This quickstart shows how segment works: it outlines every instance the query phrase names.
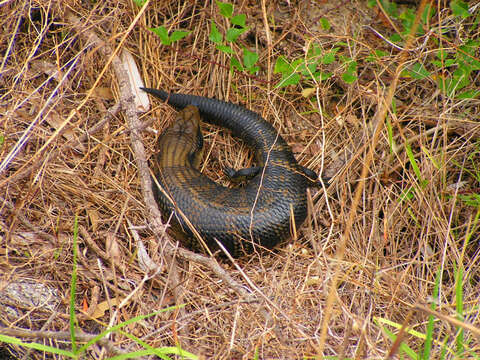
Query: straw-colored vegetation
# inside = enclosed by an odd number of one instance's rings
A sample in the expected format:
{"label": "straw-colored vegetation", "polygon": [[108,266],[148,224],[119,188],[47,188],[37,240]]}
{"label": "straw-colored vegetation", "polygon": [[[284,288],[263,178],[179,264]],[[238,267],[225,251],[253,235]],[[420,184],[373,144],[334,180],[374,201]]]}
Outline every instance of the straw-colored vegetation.
{"label": "straw-colored vegetation", "polygon": [[[144,6],[131,1],[20,1],[1,1],[0,18],[0,355],[27,359],[64,358],[106,329],[128,320],[135,320],[85,349],[88,358],[100,359],[145,349],[169,349],[172,358],[183,349],[202,358],[235,359],[280,359],[311,358],[321,354],[333,358],[396,358],[471,359],[480,357],[480,312],[479,231],[480,198],[479,5],[477,1],[432,1],[430,16],[416,17],[419,5],[374,1],[238,1],[230,15],[227,7],[208,1],[151,1]],[[276,127],[292,147],[300,163],[333,179],[326,187],[311,189],[311,216],[297,232],[297,238],[273,250],[233,261],[198,257],[179,247],[165,233],[143,188],[149,179],[142,153],[143,143],[148,160],[155,151],[155,137],[174,120],[174,110],[152,98],[151,110],[137,116],[119,59],[123,48],[132,53],[146,86],[238,102],[261,114]],[[225,185],[223,167],[248,167],[253,160],[243,144],[221,129],[204,125],[206,153],[202,172]],[[78,219],[76,267],[74,272],[74,221]],[[185,305],[145,318],[134,318],[181,304]],[[31,349],[26,342],[53,347]],[[419,25],[419,30],[410,39],[407,31]]]}

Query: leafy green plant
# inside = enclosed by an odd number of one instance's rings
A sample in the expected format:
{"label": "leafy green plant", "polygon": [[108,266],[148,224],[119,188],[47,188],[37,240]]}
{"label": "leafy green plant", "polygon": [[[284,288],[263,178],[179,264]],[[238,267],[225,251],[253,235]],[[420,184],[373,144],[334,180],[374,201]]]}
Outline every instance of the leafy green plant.
{"label": "leafy green plant", "polygon": [[452,54],[447,54],[446,50],[442,49],[438,50],[436,55],[438,60],[431,61],[433,64],[441,68],[443,63],[445,67],[454,69],[452,73],[445,76],[440,76],[437,81],[439,87],[448,97],[460,99],[464,99],[475,98],[480,94],[480,90],[469,90],[462,92],[458,92],[471,84],[471,80],[474,73],[480,71],[480,61],[475,57],[480,45],[480,41],[476,40],[467,40],[465,44],[458,47],[458,50]]}
{"label": "leafy green plant", "polygon": [[480,207],[480,194],[474,194],[476,193],[472,194],[458,194],[458,199],[462,201],[465,205],[475,207]]}
{"label": "leafy green plant", "polygon": [[[464,163],[460,163],[452,158],[452,163],[457,167],[464,173],[473,178],[476,182],[480,182],[480,167],[478,163],[478,158],[480,154],[480,150],[477,143],[477,149],[469,153]],[[458,193],[457,198],[466,205],[474,207],[480,209],[480,195],[473,190],[471,193]],[[451,199],[453,195],[446,196]]]}
{"label": "leafy green plant", "polygon": [[171,35],[169,35],[167,29],[163,26],[158,26],[160,27],[153,28],[149,28],[149,30],[155,33],[160,39],[163,45],[170,45],[174,42],[178,41],[187,36],[190,32],[190,31],[177,30],[173,31]]}
{"label": "leafy green plant", "polygon": [[216,23],[212,19],[210,26],[210,31],[209,40],[214,43],[216,48],[226,54],[231,55],[230,62],[231,69],[235,68],[241,71],[247,70],[251,75],[255,73],[260,69],[256,64],[259,58],[258,54],[243,47],[243,55],[241,60],[234,56],[236,53],[232,46],[236,41],[240,35],[241,35],[250,29],[246,25],[246,15],[244,14],[233,15],[234,9],[233,4],[216,1],[218,7],[221,15],[225,18],[229,26],[226,30],[225,36],[219,31]]}
{"label": "leafy green plant", "polygon": [[[471,39],[467,35],[464,44],[457,47],[439,48],[435,53],[435,59],[426,58],[424,63],[416,62],[412,64],[404,71],[403,75],[418,80],[429,78],[433,79],[445,95],[450,98],[461,99],[477,98],[480,94],[480,90],[474,89],[462,91],[471,84],[476,73],[480,68],[480,62],[476,56],[480,47],[480,41]],[[400,11],[395,1],[379,0],[380,5],[387,16],[400,21],[402,25],[401,31],[390,36],[390,40],[400,46],[404,45],[407,35],[411,32],[415,17],[415,9],[409,8]],[[445,38],[442,44],[458,42],[458,39],[448,39],[450,27],[441,27],[429,29],[431,21],[436,14],[436,10],[431,4],[427,4],[420,19],[421,26],[417,27],[417,36],[424,36],[430,30]],[[473,16],[469,11],[468,4],[462,0],[454,0],[449,3],[451,13],[459,22]],[[378,6],[377,0],[369,0],[367,4],[371,7]],[[473,30],[477,31],[478,18],[474,23]]]}
{"label": "leafy green plant", "polygon": [[[228,24],[225,35],[222,35],[216,23],[212,20],[210,24],[210,31],[209,40],[214,43],[216,48],[222,52],[231,56],[230,61],[231,69],[235,68],[241,71],[245,70],[252,74],[256,73],[259,69],[257,63],[259,58],[258,54],[243,47],[243,52],[242,56],[237,56],[232,44],[237,40],[240,35],[248,31],[245,14],[233,15],[234,11],[233,5],[229,3],[224,3],[217,0],[216,3],[222,16],[227,20]],[[275,62],[274,71],[275,74],[281,74],[281,78],[276,87],[284,87],[290,85],[296,85],[302,80],[315,80],[319,81],[327,79],[334,73],[322,71],[322,65],[328,65],[337,60],[336,54],[340,48],[336,47],[328,51],[324,51],[318,44],[313,44],[309,49],[305,57],[289,60],[283,56],[279,56]],[[344,65],[342,79],[348,83],[356,82],[356,78],[357,63],[352,59],[345,57],[338,58]],[[321,18],[320,23],[323,28],[328,30],[331,26],[327,19]]]}
{"label": "leafy green plant", "polygon": [[60,355],[66,358],[79,359],[84,358],[86,350],[110,333],[119,331],[124,335],[141,345],[145,349],[134,352],[120,355],[108,358],[110,360],[118,360],[151,355],[155,355],[162,359],[168,360],[171,359],[168,355],[176,355],[186,359],[197,359],[199,357],[178,347],[168,347],[154,348],[138,338],[121,330],[125,326],[140,321],[167,311],[176,309],[178,306],[169,307],[150,314],[137,316],[105,330],[81,346],[77,342],[76,334],[75,297],[77,274],[77,250],[78,228],[78,218],[76,215],[74,223],[73,244],[73,265],[71,281],[70,302],[70,309],[69,307],[70,320],[71,350],[60,349],[53,346],[32,342],[26,342],[15,337],[0,334],[0,342],[12,344],[31,349],[42,351],[46,353]]}
{"label": "leafy green plant", "polygon": [[423,178],[414,153],[409,143],[407,141],[405,144],[405,149],[407,156],[409,160],[410,166],[414,173],[416,177],[417,181],[415,185],[409,187],[403,191],[400,197],[400,201],[410,200],[414,198],[415,194],[415,189],[420,190],[425,189],[429,182],[428,180]]}
{"label": "leafy green plant", "polygon": [[329,50],[325,50],[318,44],[312,43],[305,56],[291,61],[282,56],[277,58],[274,68],[274,73],[282,75],[281,80],[277,83],[276,87],[284,87],[290,85],[297,85],[301,80],[310,81],[323,81],[333,76],[333,72],[326,72],[322,69],[325,65],[329,65],[338,60],[343,64],[343,68],[342,79],[348,83],[352,83],[356,81],[357,62],[350,58],[342,55],[338,57],[337,53],[342,48],[339,46],[346,46],[347,44],[339,42],[337,46]]}

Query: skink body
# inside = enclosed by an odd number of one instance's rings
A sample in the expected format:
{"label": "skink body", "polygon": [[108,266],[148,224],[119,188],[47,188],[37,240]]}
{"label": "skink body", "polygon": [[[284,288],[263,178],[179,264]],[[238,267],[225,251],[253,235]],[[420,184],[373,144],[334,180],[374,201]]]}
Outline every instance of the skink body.
{"label": "skink body", "polygon": [[[185,244],[194,250],[202,249],[202,243],[197,239],[198,234],[211,251],[218,249],[218,240],[232,256],[238,257],[261,248],[271,248],[290,237],[294,225],[297,230],[307,217],[307,188],[314,185],[318,178],[314,172],[299,165],[287,143],[278,133],[273,126],[256,113],[238,105],[214,99],[184,94],[170,94],[161,90],[141,88],[145,91],[163,100],[180,111],[174,123],[164,131],[158,140],[155,159],[155,177],[163,191],[154,182],[153,187],[156,200],[166,220],[172,215],[171,222],[174,233],[180,236]],[[255,151],[257,167],[235,171],[227,169],[231,178],[247,176],[249,180],[245,186],[234,188],[225,187],[212,181],[198,170],[203,144],[203,140],[200,128],[200,115],[206,122],[230,129],[233,135],[242,139]]]}

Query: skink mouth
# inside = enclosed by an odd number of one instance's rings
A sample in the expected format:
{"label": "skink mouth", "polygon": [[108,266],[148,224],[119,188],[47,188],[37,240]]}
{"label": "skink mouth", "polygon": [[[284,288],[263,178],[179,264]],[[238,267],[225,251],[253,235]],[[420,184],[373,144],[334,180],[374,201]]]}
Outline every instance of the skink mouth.
{"label": "skink mouth", "polygon": [[193,141],[197,138],[200,124],[200,117],[198,109],[195,106],[189,105],[178,113],[176,119],[167,132],[180,138],[187,138]]}

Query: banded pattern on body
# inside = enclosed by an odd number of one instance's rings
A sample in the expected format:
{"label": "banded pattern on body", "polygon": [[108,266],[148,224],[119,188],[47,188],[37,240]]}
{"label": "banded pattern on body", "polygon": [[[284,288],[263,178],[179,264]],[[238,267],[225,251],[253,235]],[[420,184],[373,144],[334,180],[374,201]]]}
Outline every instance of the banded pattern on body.
{"label": "banded pattern on body", "polygon": [[[303,223],[307,214],[306,188],[314,186],[317,180],[316,174],[298,164],[289,146],[273,127],[259,115],[238,105],[204,97],[181,94],[169,94],[160,90],[143,88],[143,90],[166,101],[180,111],[174,123],[164,131],[158,140],[155,161],[155,176],[163,191],[154,183],[154,194],[164,217],[168,219],[173,211],[172,226],[173,232],[189,247],[195,250],[201,249],[200,243],[190,228],[192,225],[212,252],[218,248],[216,240],[222,243],[229,253],[235,257],[250,253],[258,247],[271,248],[290,237],[293,220],[297,228]],[[250,178],[244,187],[234,188],[227,188],[212,181],[198,170],[202,154],[203,140],[200,128],[201,116],[204,121],[230,129],[233,135],[242,139],[254,150],[257,163],[257,167],[236,171],[230,170],[230,177],[235,178],[245,175]]]}

